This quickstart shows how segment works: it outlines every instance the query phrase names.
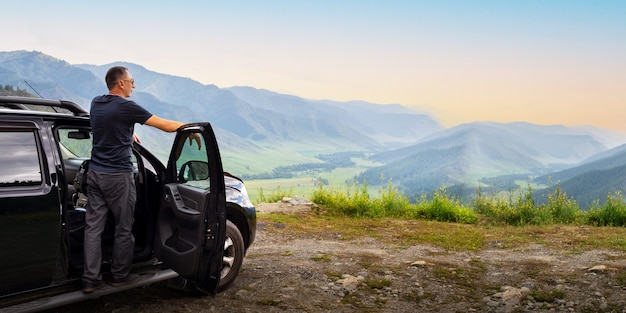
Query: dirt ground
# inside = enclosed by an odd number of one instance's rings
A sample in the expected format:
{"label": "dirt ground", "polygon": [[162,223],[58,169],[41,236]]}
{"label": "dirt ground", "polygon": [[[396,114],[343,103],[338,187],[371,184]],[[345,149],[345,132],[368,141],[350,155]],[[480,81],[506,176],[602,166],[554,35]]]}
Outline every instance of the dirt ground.
{"label": "dirt ground", "polygon": [[[578,253],[551,250],[539,245],[510,248],[502,248],[496,240],[483,250],[476,252],[454,252],[428,245],[396,246],[370,238],[348,241],[337,238],[336,234],[305,234],[290,236],[278,231],[283,225],[266,222],[260,218],[256,241],[249,250],[239,277],[230,288],[214,297],[194,297],[184,292],[170,289],[164,284],[157,284],[60,308],[50,312],[147,312],[490,312],[626,312],[626,256],[625,252],[595,250]],[[310,207],[305,204],[276,203],[259,205],[260,213],[305,211]]]}

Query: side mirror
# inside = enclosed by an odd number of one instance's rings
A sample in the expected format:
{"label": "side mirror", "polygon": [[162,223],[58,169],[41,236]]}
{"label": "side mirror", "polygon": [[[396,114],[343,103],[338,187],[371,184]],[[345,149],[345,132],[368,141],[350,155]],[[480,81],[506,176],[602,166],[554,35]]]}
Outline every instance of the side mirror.
{"label": "side mirror", "polygon": [[179,182],[183,183],[189,181],[194,181],[207,180],[209,177],[209,163],[202,161],[188,161],[183,164],[180,169],[178,176]]}

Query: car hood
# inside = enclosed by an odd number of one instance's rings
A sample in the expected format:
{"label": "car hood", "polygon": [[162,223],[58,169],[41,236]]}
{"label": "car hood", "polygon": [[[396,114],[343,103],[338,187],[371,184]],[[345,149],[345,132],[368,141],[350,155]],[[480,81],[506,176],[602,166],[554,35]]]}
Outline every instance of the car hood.
{"label": "car hood", "polygon": [[226,197],[227,202],[231,202],[238,203],[241,207],[245,207],[249,208],[254,206],[253,205],[249,198],[246,188],[242,180],[230,174],[231,173],[224,172],[224,178],[226,189]]}

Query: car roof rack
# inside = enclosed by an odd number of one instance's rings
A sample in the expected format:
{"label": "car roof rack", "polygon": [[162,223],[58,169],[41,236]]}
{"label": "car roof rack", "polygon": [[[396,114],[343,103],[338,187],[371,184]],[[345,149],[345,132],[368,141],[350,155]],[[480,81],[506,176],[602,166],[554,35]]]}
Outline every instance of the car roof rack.
{"label": "car roof rack", "polygon": [[40,111],[58,113],[70,113],[75,116],[88,117],[89,113],[85,108],[71,101],[65,100],[57,100],[15,96],[0,96],[0,107],[18,110]]}

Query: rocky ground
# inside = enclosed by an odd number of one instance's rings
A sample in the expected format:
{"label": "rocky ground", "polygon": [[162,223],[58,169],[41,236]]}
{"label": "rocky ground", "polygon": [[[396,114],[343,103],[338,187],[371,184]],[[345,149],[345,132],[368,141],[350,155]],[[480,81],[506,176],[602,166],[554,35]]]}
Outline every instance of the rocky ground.
{"label": "rocky ground", "polygon": [[[594,250],[573,254],[567,250],[550,250],[541,245],[502,248],[496,240],[479,252],[454,252],[428,245],[398,246],[370,238],[346,241],[331,233],[323,233],[290,235],[280,231],[284,225],[264,219],[261,214],[256,241],[249,251],[238,279],[230,288],[214,297],[194,297],[184,292],[170,289],[164,284],[158,284],[60,308],[56,312],[307,312],[626,312],[626,252]],[[259,213],[306,211],[311,207],[307,204],[283,202],[269,205],[259,205]]]}

